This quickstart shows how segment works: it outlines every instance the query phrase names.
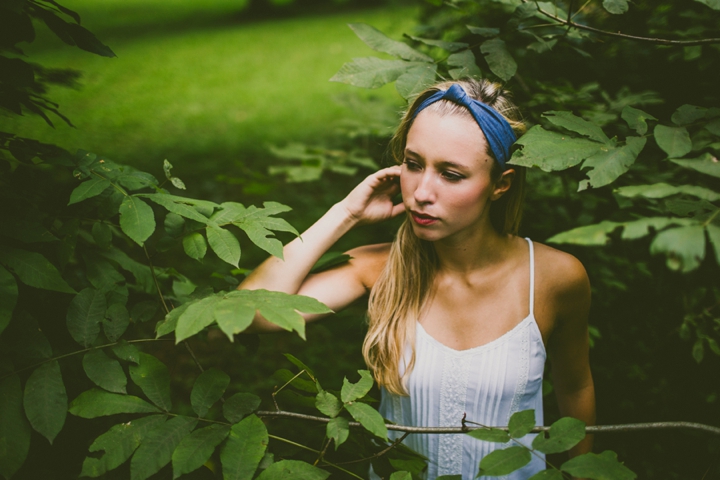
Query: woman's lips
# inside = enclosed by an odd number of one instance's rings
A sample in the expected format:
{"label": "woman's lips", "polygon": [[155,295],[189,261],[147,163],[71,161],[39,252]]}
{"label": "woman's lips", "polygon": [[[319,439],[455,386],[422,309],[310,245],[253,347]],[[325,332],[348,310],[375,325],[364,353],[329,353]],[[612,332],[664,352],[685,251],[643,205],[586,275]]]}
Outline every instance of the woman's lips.
{"label": "woman's lips", "polygon": [[427,226],[436,223],[438,220],[438,218],[429,215],[423,214],[414,211],[410,211],[411,215],[415,223],[422,226]]}

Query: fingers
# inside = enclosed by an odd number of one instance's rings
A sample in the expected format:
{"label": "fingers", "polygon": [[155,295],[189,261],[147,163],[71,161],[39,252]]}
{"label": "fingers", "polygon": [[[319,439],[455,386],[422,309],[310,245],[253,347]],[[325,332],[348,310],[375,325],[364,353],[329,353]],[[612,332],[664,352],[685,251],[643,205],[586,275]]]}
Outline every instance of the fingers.
{"label": "fingers", "polygon": [[373,174],[374,177],[379,180],[390,180],[394,179],[399,178],[401,171],[401,166],[391,166],[393,167],[386,168],[378,171]]}

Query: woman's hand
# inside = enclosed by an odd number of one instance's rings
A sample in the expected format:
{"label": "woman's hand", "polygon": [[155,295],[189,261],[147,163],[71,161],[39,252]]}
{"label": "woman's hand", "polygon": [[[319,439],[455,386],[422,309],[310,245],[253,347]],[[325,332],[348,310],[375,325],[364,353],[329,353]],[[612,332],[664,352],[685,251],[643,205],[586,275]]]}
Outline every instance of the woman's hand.
{"label": "woman's hand", "polygon": [[379,222],[395,217],[405,210],[402,203],[395,205],[392,198],[400,192],[400,166],[394,166],[380,170],[369,176],[349,193],[346,198],[339,203],[357,224],[366,224]]}

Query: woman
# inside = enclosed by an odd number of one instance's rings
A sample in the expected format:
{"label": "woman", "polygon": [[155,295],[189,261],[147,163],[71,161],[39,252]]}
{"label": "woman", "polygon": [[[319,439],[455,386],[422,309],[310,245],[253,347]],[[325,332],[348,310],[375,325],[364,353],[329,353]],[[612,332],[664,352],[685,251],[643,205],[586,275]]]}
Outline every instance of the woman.
{"label": "woman", "polygon": [[[284,261],[273,257],[264,262],[239,287],[245,289],[264,288],[314,297],[336,311],[369,293],[369,330],[363,346],[364,357],[382,391],[381,415],[398,424],[422,426],[459,426],[463,419],[489,426],[506,426],[511,413],[534,408],[537,424],[543,425],[542,379],[547,347],[560,413],[594,424],[594,388],[588,362],[587,318],[591,292],[584,267],[572,256],[517,236],[525,178],[522,169],[508,165],[511,145],[524,128],[518,112],[499,86],[484,80],[440,83],[420,94],[407,111],[390,145],[397,165],[379,171],[369,177],[284,250]],[[480,459],[500,445],[481,442],[465,435],[410,435],[404,443],[429,458],[427,478],[460,473],[463,479],[476,478]],[[315,261],[354,225],[380,222],[404,213],[408,215],[393,243],[359,247],[348,252],[352,261],[316,275],[308,275]],[[542,458],[535,455],[530,463],[509,477],[523,480],[545,467]],[[268,331],[280,329],[257,316],[251,331]],[[589,452],[593,440],[587,436],[570,454]],[[402,204],[392,204],[395,194],[402,193]]]}

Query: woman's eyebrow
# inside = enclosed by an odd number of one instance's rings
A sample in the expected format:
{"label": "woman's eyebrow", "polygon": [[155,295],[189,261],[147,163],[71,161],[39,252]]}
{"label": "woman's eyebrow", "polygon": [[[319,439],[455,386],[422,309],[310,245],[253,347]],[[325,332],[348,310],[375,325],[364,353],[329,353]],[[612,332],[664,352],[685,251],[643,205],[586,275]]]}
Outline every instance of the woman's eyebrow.
{"label": "woman's eyebrow", "polygon": [[450,161],[441,161],[436,164],[437,169],[438,168],[442,168],[441,169],[447,168],[451,168],[461,170],[468,170],[470,169],[466,165]]}

